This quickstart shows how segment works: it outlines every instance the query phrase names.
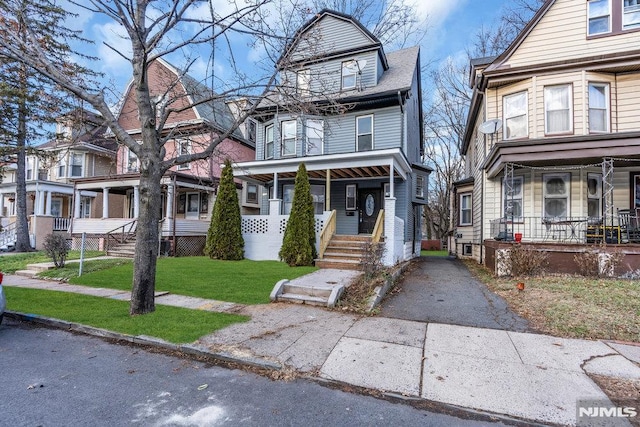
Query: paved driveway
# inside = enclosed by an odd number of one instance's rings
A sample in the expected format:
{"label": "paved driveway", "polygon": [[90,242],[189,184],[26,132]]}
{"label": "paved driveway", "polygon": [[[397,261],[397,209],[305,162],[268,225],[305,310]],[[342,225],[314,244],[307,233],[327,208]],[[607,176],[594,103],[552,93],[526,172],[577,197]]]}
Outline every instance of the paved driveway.
{"label": "paved driveway", "polygon": [[511,311],[503,299],[490,291],[486,286],[475,279],[461,261],[452,257],[422,257],[405,275],[399,283],[400,291],[385,300],[381,308],[381,315],[386,317],[425,322],[431,322],[524,332],[528,329],[527,321]]}

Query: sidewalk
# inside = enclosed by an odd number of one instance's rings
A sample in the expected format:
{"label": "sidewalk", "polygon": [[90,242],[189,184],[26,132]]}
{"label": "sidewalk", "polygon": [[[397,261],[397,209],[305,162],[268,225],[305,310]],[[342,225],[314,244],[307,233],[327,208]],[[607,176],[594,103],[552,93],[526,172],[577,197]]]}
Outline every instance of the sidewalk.
{"label": "sidewalk", "polygon": [[[576,401],[589,399],[609,403],[607,396],[588,376],[593,374],[613,378],[640,380],[640,346],[593,341],[557,338],[543,335],[375,317],[363,317],[304,305],[274,304],[247,306],[163,294],[157,296],[156,303],[219,311],[230,311],[251,316],[250,322],[234,325],[202,338],[190,346],[212,354],[223,354],[236,361],[257,361],[268,367],[289,367],[313,376],[405,397],[423,399],[530,421],[568,425],[576,425]],[[7,275],[3,285],[61,290],[121,299],[129,298],[127,292],[90,288]]]}

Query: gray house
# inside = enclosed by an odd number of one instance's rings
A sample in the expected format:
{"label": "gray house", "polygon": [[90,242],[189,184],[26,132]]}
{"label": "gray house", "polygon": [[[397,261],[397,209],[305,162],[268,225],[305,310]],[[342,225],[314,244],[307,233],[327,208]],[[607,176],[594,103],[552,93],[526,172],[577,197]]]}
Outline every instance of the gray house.
{"label": "gray house", "polygon": [[422,148],[422,120],[419,47],[413,47],[386,54],[380,41],[354,18],[331,10],[323,10],[300,28],[279,61],[279,86],[268,98],[261,100],[248,126],[256,136],[256,160],[235,164],[234,175],[264,190],[261,195],[261,216],[244,216],[245,256],[252,259],[276,259],[292,200],[295,175],[300,163],[304,162],[309,174],[317,218],[317,235],[320,258],[316,265],[343,268],[360,266],[360,255],[356,249],[371,241],[384,241],[386,249],[384,262],[388,265],[417,256],[420,252],[422,207],[427,201],[427,182],[430,169],[421,164]]}

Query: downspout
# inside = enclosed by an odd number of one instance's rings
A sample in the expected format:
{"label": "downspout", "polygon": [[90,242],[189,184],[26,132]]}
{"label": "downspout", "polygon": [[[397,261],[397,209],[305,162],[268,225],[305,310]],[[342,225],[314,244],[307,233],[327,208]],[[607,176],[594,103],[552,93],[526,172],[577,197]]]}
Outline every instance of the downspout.
{"label": "downspout", "polygon": [[172,241],[174,246],[173,251],[173,256],[176,257],[176,219],[178,199],[178,195],[176,191],[176,175],[174,172],[172,179],[173,192],[173,196],[172,211],[173,211],[172,218]]}

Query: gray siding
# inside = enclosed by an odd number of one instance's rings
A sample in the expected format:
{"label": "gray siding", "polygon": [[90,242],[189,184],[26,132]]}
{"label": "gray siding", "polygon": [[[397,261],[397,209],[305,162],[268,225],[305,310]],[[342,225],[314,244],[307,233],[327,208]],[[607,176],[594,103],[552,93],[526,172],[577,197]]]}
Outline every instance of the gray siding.
{"label": "gray siding", "polygon": [[405,149],[405,154],[410,163],[422,163],[422,159],[420,157],[420,147],[422,143],[420,136],[420,128],[422,125],[422,121],[420,116],[419,95],[419,88],[417,74],[417,66],[414,75],[411,90],[411,97],[406,102],[405,107],[405,111],[407,123],[407,146]]}
{"label": "gray siding", "polygon": [[371,45],[372,41],[361,29],[349,21],[332,16],[327,15],[301,36],[300,40],[291,56],[292,60],[296,61],[307,57],[347,50]]}

